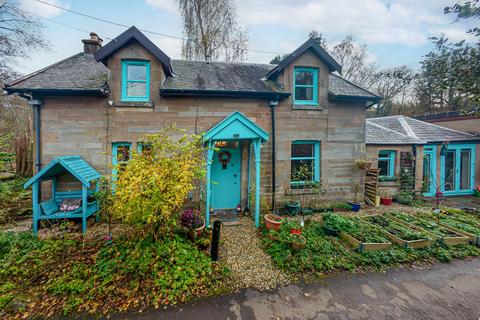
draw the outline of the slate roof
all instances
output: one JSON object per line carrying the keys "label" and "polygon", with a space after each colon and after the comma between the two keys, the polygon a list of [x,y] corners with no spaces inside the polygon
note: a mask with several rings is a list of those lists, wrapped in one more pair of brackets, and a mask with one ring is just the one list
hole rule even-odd
{"label": "slate roof", "polygon": [[338,75],[334,74],[330,74],[329,81],[329,93],[339,97],[359,97],[370,98],[376,100],[380,98],[379,96],[345,79]]}
{"label": "slate roof", "polygon": [[[161,94],[177,94],[190,91],[191,96],[197,94],[201,91],[233,92],[240,97],[250,93],[258,96],[271,97],[278,95],[288,96],[290,93],[281,89],[278,84],[265,78],[268,73],[277,66],[266,64],[241,63],[205,62],[178,60],[170,60],[175,76],[167,78],[161,90]],[[6,85],[6,90],[10,93],[23,91],[56,94],[102,94],[107,84],[107,69],[101,62],[97,62],[92,54],[79,53]],[[334,98],[338,97],[368,100],[377,100],[378,96],[334,74],[330,74],[329,85],[329,96]]]}
{"label": "slate roof", "polygon": [[393,116],[366,119],[366,144],[422,144],[440,142],[467,141],[480,140],[480,137],[467,133],[443,127],[401,115]]}
{"label": "slate roof", "polygon": [[212,90],[235,91],[243,91],[264,92],[281,91],[268,81],[262,80],[267,73],[276,66],[268,64],[235,63],[212,62],[177,60],[171,61],[175,76],[167,78],[161,90]]}
{"label": "slate roof", "polygon": [[316,40],[310,38],[293,52],[286,57],[265,76],[270,79],[274,78],[289,65],[305,52],[309,50],[319,59],[326,65],[331,72],[336,71],[341,72],[342,66],[323,48],[319,44]]}
{"label": "slate roof", "polygon": [[92,91],[100,91],[107,85],[107,69],[103,64],[96,62],[92,54],[86,54],[82,52],[65,59],[19,79],[7,85],[7,91],[18,91],[22,89],[45,90],[67,90],[83,91],[87,92]]}

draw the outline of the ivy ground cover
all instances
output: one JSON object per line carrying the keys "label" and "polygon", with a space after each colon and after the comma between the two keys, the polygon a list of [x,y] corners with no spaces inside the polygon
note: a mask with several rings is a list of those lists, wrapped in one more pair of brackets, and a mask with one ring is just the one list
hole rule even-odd
{"label": "ivy ground cover", "polygon": [[29,233],[2,233],[0,235],[0,317],[44,318],[60,314],[69,315],[104,314],[132,309],[137,310],[179,303],[197,296],[208,295],[217,287],[221,287],[222,277],[227,271],[219,265],[212,263],[211,259],[190,241],[178,235],[155,242],[151,237],[127,236],[115,238],[112,243],[101,241],[84,242],[80,239],[68,238],[63,239],[37,240]]}

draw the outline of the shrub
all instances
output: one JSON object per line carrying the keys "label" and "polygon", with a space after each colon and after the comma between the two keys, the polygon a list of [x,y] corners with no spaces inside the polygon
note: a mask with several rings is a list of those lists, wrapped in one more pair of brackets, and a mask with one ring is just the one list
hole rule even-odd
{"label": "shrub", "polygon": [[117,218],[131,224],[149,228],[157,238],[160,234],[171,235],[176,221],[175,214],[183,204],[187,196],[194,188],[196,179],[203,177],[205,173],[205,166],[204,149],[200,135],[186,134],[181,130],[175,127],[167,127],[161,133],[145,136],[144,144],[149,146],[149,151],[142,154],[133,153],[132,159],[122,167],[116,168],[119,172],[115,187],[114,199],[111,208],[112,214]]}

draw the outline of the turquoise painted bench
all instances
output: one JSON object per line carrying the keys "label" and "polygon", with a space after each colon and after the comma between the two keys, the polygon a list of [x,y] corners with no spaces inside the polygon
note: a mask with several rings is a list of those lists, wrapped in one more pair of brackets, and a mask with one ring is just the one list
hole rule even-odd
{"label": "turquoise painted bench", "polygon": [[[40,220],[80,218],[82,222],[82,233],[85,234],[87,227],[87,218],[99,211],[98,201],[88,201],[88,196],[92,194],[91,187],[94,182],[96,192],[99,188],[99,180],[102,176],[90,165],[78,155],[72,156],[60,156],[55,158],[46,166],[33,177],[24,184],[25,189],[32,187],[33,231],[36,237],[38,230],[38,223]],[[68,172],[81,183],[81,189],[72,191],[57,191],[57,186],[58,178]],[[73,211],[59,211],[59,206],[63,199],[82,199],[82,203],[81,207]],[[52,196],[50,200],[40,203],[40,198],[41,182],[51,180],[51,192]]]}
{"label": "turquoise painted bench", "polygon": [[[41,220],[59,219],[82,218],[83,215],[82,210],[82,206],[73,211],[58,211],[52,214],[46,215],[43,209],[40,209],[41,213],[38,219]],[[54,199],[59,207],[63,199],[82,199],[82,190],[76,190],[74,191],[64,191],[56,192]],[[87,218],[94,214],[98,211],[99,207],[97,201],[93,201],[91,202],[87,202],[87,212],[86,216]],[[88,191],[88,196],[92,196],[92,191]],[[41,204],[46,202],[39,203],[41,208]]]}

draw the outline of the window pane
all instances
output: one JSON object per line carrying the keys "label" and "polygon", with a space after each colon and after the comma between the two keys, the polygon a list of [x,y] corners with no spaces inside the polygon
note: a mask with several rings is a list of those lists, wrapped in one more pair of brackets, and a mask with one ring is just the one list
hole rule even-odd
{"label": "window pane", "polygon": [[463,190],[467,190],[471,188],[470,185],[471,171],[470,173],[471,165],[471,159],[470,150],[468,149],[462,149],[461,152],[460,174],[460,189]]}
{"label": "window pane", "polygon": [[138,82],[127,82],[127,96],[132,97],[144,97],[147,95],[146,92],[146,83]]}
{"label": "window pane", "polygon": [[143,65],[127,65],[127,80],[141,80],[146,81],[147,66]]}
{"label": "window pane", "polygon": [[291,163],[291,181],[312,181],[314,177],[313,164],[314,166],[314,160],[292,160]]}
{"label": "window pane", "polygon": [[431,156],[428,154],[427,153],[424,157],[423,164],[423,180],[425,188],[424,192],[430,192],[431,172]]}
{"label": "window pane", "polygon": [[117,146],[117,163],[125,162],[129,160],[130,156],[130,146]]}
{"label": "window pane", "polygon": [[313,85],[313,72],[309,71],[296,71],[295,74],[295,84],[302,85]]}
{"label": "window pane", "polygon": [[383,157],[385,158],[390,156],[390,153],[387,151],[379,151],[379,153],[378,157],[381,158],[379,157]]}
{"label": "window pane", "polygon": [[445,157],[445,166],[444,170],[445,184],[445,190],[455,190],[455,151],[447,151],[447,153]]}
{"label": "window pane", "polygon": [[389,161],[387,160],[379,160],[378,163],[378,169],[380,169],[379,175],[382,176],[388,176],[389,174]]}
{"label": "window pane", "polygon": [[309,87],[296,87],[295,90],[295,100],[313,100],[313,88]]}
{"label": "window pane", "polygon": [[314,144],[310,143],[306,143],[304,144],[292,144],[291,150],[292,155],[290,156],[295,157],[314,157]]}

